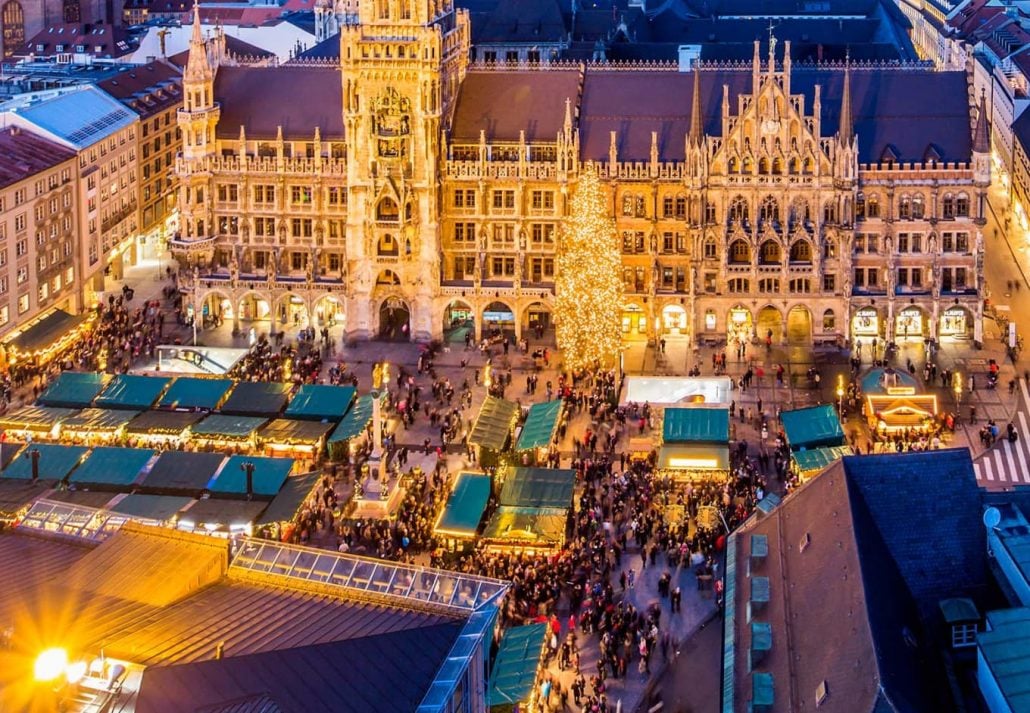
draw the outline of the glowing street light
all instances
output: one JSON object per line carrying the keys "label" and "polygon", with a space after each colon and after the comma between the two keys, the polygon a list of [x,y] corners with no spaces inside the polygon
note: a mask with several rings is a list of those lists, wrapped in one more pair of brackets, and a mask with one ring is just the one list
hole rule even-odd
{"label": "glowing street light", "polygon": [[957,409],[961,401],[962,389],[962,377],[960,372],[956,372],[953,377],[953,389],[955,396],[956,407]]}
{"label": "glowing street light", "polygon": [[37,681],[44,682],[54,681],[61,676],[66,674],[68,667],[68,655],[65,649],[57,647],[53,647],[45,650],[40,653],[36,659],[34,665],[34,676]]}
{"label": "glowing street light", "polygon": [[843,378],[843,374],[838,374],[836,393],[838,400],[838,410],[842,422],[844,417],[842,403],[845,392]]}

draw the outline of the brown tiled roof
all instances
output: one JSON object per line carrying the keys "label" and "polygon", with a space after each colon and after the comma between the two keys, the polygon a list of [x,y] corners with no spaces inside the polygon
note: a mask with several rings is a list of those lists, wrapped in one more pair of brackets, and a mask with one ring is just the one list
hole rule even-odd
{"label": "brown tiled roof", "polygon": [[478,141],[480,131],[485,129],[487,141],[518,141],[520,130],[525,130],[526,141],[555,141],[564,120],[566,99],[571,100],[574,107],[579,104],[579,71],[541,70],[537,71],[496,71],[469,72],[461,86],[450,137],[456,141]]}
{"label": "brown tiled roof", "polygon": [[182,81],[181,72],[174,66],[166,62],[157,60],[134,68],[98,83],[98,87],[125,104],[145,118],[182,102]]}
{"label": "brown tiled roof", "polygon": [[75,152],[20,128],[10,128],[0,132],[0,189],[11,185],[75,157]]}
{"label": "brown tiled roof", "polygon": [[332,67],[223,67],[218,70],[215,83],[215,99],[221,103],[221,116],[218,126],[218,137],[223,138],[238,138],[241,125],[245,126],[247,137],[257,139],[274,139],[280,125],[285,139],[311,139],[318,126],[323,140],[340,140],[344,138],[342,114],[342,83],[339,69]]}
{"label": "brown tiled roof", "polygon": [[26,55],[32,54],[48,56],[59,53],[58,46],[63,46],[62,52],[74,52],[77,45],[85,46],[85,53],[97,57],[119,57],[133,52],[138,43],[129,37],[125,30],[110,24],[94,23],[72,23],[70,24],[56,24],[45,28],[32,37],[24,46],[19,54]]}

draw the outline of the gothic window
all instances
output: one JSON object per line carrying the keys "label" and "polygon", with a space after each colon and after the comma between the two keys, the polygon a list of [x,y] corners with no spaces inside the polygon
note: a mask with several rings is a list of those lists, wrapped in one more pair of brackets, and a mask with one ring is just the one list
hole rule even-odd
{"label": "gothic window", "polygon": [[790,160],[789,165],[789,174],[796,174],[800,173],[801,169],[801,163],[799,158],[795,157]]}
{"label": "gothic window", "polygon": [[715,239],[710,237],[705,240],[703,247],[704,258],[710,260],[716,258],[717,254],[717,245]]}
{"label": "gothic window", "polygon": [[772,173],[776,175],[783,175],[783,159],[776,157],[778,158],[773,159],[772,166]]}
{"label": "gothic window", "polygon": [[877,194],[871,194],[866,201],[866,216],[869,218],[880,218],[880,213],[879,200]]}
{"label": "gothic window", "polygon": [[810,174],[814,173],[815,169],[815,161],[810,157],[805,159],[803,167],[803,174]]}
{"label": "gothic window", "polygon": [[20,50],[25,42],[25,35],[24,14],[22,6],[17,0],[10,0],[3,5],[0,17],[3,36],[3,52],[4,58],[12,56],[16,50]]}
{"label": "gothic window", "polygon": [[739,171],[739,160],[735,157],[730,157],[728,161],[728,173],[734,174]]}
{"label": "gothic window", "polygon": [[956,215],[960,217],[969,217],[969,199],[968,195],[964,193],[960,193],[956,200]]}
{"label": "gothic window", "polygon": [[731,293],[739,293],[746,294],[750,292],[750,281],[746,278],[734,278],[727,281],[728,291]]}
{"label": "gothic window", "polygon": [[63,15],[65,23],[76,23],[81,22],[81,14],[80,5],[78,0],[64,0],[63,5]]}
{"label": "gothic window", "polygon": [[771,221],[775,223],[779,222],[779,213],[778,204],[775,198],[771,196],[767,196],[762,201],[759,208],[759,218],[760,222]]}
{"label": "gothic window", "polygon": [[753,174],[753,161],[749,158],[746,157],[743,159],[741,173],[746,174]]}
{"label": "gothic window", "polygon": [[730,245],[729,256],[729,262],[732,264],[750,264],[751,260],[751,251],[750,247],[746,241],[738,239]]}
{"label": "gothic window", "polygon": [[837,210],[834,201],[830,200],[825,203],[823,209],[823,223],[837,223]]}
{"label": "gothic window", "polygon": [[378,242],[377,249],[377,255],[382,256],[397,257],[399,251],[397,242],[393,235],[389,234],[383,234]]}
{"label": "gothic window", "polygon": [[801,239],[793,243],[790,250],[790,262],[808,263],[812,262],[812,247],[808,240]]}
{"label": "gothic window", "polygon": [[393,222],[397,222],[399,217],[399,211],[397,203],[387,195],[378,204],[376,210],[376,217],[378,221]]}
{"label": "gothic window", "polygon": [[747,223],[749,219],[749,212],[747,202],[745,198],[741,196],[737,196],[731,203],[728,217],[731,222],[736,222]]}
{"label": "gothic window", "polygon": [[781,261],[781,251],[780,246],[775,240],[768,240],[763,242],[760,248],[760,264],[767,265],[779,264]]}
{"label": "gothic window", "polygon": [[898,207],[898,216],[900,220],[909,220],[911,217],[911,198],[907,195],[900,196]]}
{"label": "gothic window", "polygon": [[707,201],[705,207],[705,224],[712,224],[716,223],[717,217],[717,213],[716,204],[712,201]]}
{"label": "gothic window", "polygon": [[769,159],[764,157],[759,160],[759,175],[765,175],[769,174],[769,168],[770,166]]}
{"label": "gothic window", "polygon": [[942,201],[942,206],[941,217],[945,219],[953,219],[956,215],[956,202],[955,197],[951,194],[946,194]]}
{"label": "gothic window", "polygon": [[861,192],[856,196],[855,205],[855,220],[863,220],[866,215],[866,202],[865,197]]}
{"label": "gothic window", "polygon": [[918,220],[923,219],[925,211],[923,197],[920,195],[915,195],[912,199],[912,208],[911,206],[912,219]]}
{"label": "gothic window", "polygon": [[833,331],[836,325],[835,312],[831,309],[827,309],[823,315],[823,331]]}

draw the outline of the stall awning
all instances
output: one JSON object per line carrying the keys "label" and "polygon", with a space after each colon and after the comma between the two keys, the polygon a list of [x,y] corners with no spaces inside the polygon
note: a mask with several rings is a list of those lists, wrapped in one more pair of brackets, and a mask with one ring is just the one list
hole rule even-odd
{"label": "stall awning", "polygon": [[74,408],[85,408],[91,406],[93,401],[111,379],[110,375],[93,372],[79,372],[65,371],[60,373],[37,400],[38,405]]}
{"label": "stall awning", "polygon": [[498,545],[532,547],[548,547],[560,546],[564,540],[567,518],[567,509],[551,508],[511,507],[500,506],[487,522],[483,535],[483,539]]}
{"label": "stall awning", "polygon": [[476,534],[490,495],[491,485],[490,476],[483,474],[463,472],[457,476],[452,490],[434,530],[437,534],[455,537],[472,538]]}
{"label": "stall awning", "polygon": [[360,396],[329,438],[329,442],[333,443],[343,441],[347,441],[361,434],[372,419],[373,411],[373,395]]}
{"label": "stall awning", "polygon": [[487,695],[487,706],[511,705],[528,701],[532,694],[543,654],[548,626],[544,623],[508,628],[502,637],[490,676],[490,688]]}
{"label": "stall awning", "polygon": [[664,410],[663,443],[727,443],[729,439],[729,410],[725,408],[716,408],[700,406],[681,408],[668,408]]}
{"label": "stall awning", "polygon": [[315,384],[306,384],[301,386],[297,393],[292,398],[284,414],[288,418],[319,421],[324,420],[338,422],[344,417],[353,402],[356,390],[353,386],[342,386]]}
{"label": "stall awning", "polygon": [[145,466],[155,454],[153,450],[143,449],[108,447],[96,447],[70,477],[70,483],[86,485],[112,486],[127,489],[136,482]]}
{"label": "stall awning", "polygon": [[126,429],[127,433],[139,435],[179,435],[202,418],[203,414],[186,412],[152,411],[144,411],[130,421]]}
{"label": "stall awning", "polygon": [[10,521],[15,519],[37,499],[46,493],[50,492],[50,485],[42,482],[34,484],[29,481],[0,479],[0,521]]}
{"label": "stall awning", "polygon": [[60,480],[66,477],[80,462],[88,450],[86,447],[56,444],[33,443],[25,446],[5,469],[2,474],[4,478],[32,479],[32,459],[31,452],[37,449],[40,453],[38,466],[40,480]]}
{"label": "stall awning", "polygon": [[793,460],[797,468],[803,473],[822,470],[843,457],[854,455],[853,451],[850,446],[835,446],[795,451],[792,455]]}
{"label": "stall awning", "polygon": [[203,527],[207,529],[216,528],[221,530],[238,529],[254,524],[268,506],[267,501],[252,501],[212,498],[198,500],[180,514],[179,521],[181,527],[187,527],[191,525],[195,528]]}
{"label": "stall awning", "polygon": [[179,377],[173,382],[159,402],[159,408],[190,410],[211,410],[216,409],[234,383],[231,379],[208,379],[196,377]]}
{"label": "stall awning", "polygon": [[555,400],[547,402],[534,404],[530,409],[515,450],[521,451],[548,447],[557,428],[562,406],[562,400]]}
{"label": "stall awning", "polygon": [[42,318],[5,343],[14,347],[17,352],[24,355],[32,354],[46,349],[56,344],[78,326],[87,318],[88,314],[73,315],[63,310],[57,309]]}
{"label": "stall awning", "polygon": [[236,455],[229,458],[219,472],[210,488],[212,492],[240,495],[246,495],[246,475],[244,465],[251,462],[254,466],[252,485],[254,495],[272,497],[278,494],[294,465],[294,459]]}
{"label": "stall awning", "polygon": [[143,479],[141,486],[150,490],[179,491],[195,493],[205,490],[225,459],[222,454],[178,451],[167,451],[161,455]]}
{"label": "stall awning", "polygon": [[483,403],[469,437],[469,443],[494,451],[502,451],[506,445],[519,415],[519,408],[518,404],[491,396],[487,396]]}
{"label": "stall awning", "polygon": [[868,413],[873,414],[887,426],[893,428],[914,428],[922,426],[929,420],[934,419],[938,411],[938,404],[936,394],[915,394],[903,396],[875,395],[866,395]]}
{"label": "stall awning", "polygon": [[549,508],[568,508],[572,506],[576,477],[576,471],[569,469],[530,468],[518,467],[510,470],[505,474],[504,481],[499,497],[499,504],[503,506]]}
{"label": "stall awning", "polygon": [[194,502],[193,498],[182,496],[172,496],[145,494],[129,494],[108,508],[112,511],[138,520],[162,523],[169,521],[187,506]]}
{"label": "stall awning", "polygon": [[62,429],[80,432],[100,432],[109,433],[117,430],[128,424],[131,420],[140,414],[136,411],[132,411],[97,408],[87,408],[77,412],[62,421]]}
{"label": "stall awning", "polygon": [[278,493],[273,499],[256,524],[261,525],[292,521],[303,504],[319,483],[321,476],[319,471],[299,476],[289,477]]}
{"label": "stall awning", "polygon": [[77,413],[74,409],[34,406],[23,406],[0,417],[0,429],[20,431],[50,432],[56,424],[65,421]]}
{"label": "stall awning", "polygon": [[273,417],[279,415],[286,405],[288,398],[289,385],[283,383],[267,382],[239,382],[233,389],[228,398],[220,409],[221,413],[232,415],[257,416]]}
{"label": "stall awning", "polygon": [[95,399],[94,404],[99,407],[115,409],[128,409],[143,410],[151,407],[167,387],[171,380],[167,378],[128,374],[123,374],[115,377],[111,384]]}
{"label": "stall awning", "polygon": [[843,445],[845,441],[844,434],[836,409],[833,405],[827,404],[801,409],[781,412],[781,420],[788,444],[793,451],[802,447],[810,449],[816,447]]}
{"label": "stall awning", "polygon": [[260,440],[271,444],[316,446],[334,427],[333,424],[316,421],[309,421],[281,418],[273,420],[259,430],[258,436]]}
{"label": "stall awning", "polygon": [[688,444],[676,443],[662,446],[659,452],[658,467],[662,469],[692,471],[729,471],[729,451],[727,445],[703,444]]}
{"label": "stall awning", "polygon": [[192,426],[191,432],[194,437],[211,440],[246,440],[252,438],[261,426],[267,422],[266,418],[217,414],[213,414]]}

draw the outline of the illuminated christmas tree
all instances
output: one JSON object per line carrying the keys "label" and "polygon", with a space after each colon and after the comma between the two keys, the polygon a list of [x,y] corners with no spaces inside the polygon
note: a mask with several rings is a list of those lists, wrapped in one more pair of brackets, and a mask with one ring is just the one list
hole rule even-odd
{"label": "illuminated christmas tree", "polygon": [[587,169],[580,177],[571,200],[569,215],[561,227],[556,277],[556,332],[558,348],[563,352],[566,369],[573,371],[592,366],[610,367],[614,365],[621,345],[621,317],[623,298],[623,285],[621,277],[621,260],[614,220],[610,215],[607,198],[595,170]]}

